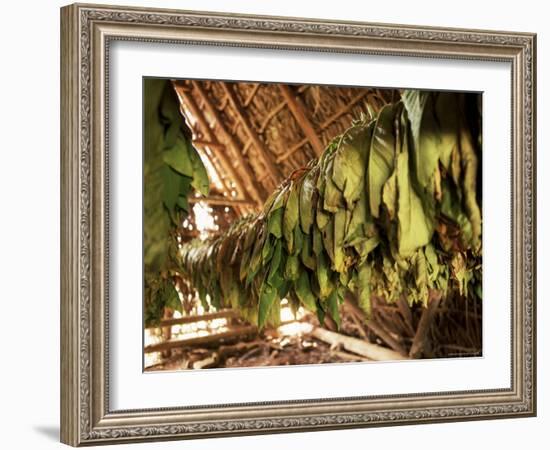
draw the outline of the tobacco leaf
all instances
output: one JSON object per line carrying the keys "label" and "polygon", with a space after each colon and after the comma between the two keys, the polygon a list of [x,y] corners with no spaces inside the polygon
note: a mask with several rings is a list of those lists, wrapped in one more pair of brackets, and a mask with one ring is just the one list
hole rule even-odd
{"label": "tobacco leaf", "polygon": [[283,226],[283,235],[285,239],[289,253],[294,253],[294,230],[298,223],[299,217],[299,186],[293,184],[289,191],[288,198],[284,209]]}
{"label": "tobacco leaf", "polygon": [[298,279],[295,284],[295,291],[296,295],[305,308],[311,311],[316,311],[316,299],[312,292],[309,277],[307,272],[303,271],[300,275]]}
{"label": "tobacco leaf", "polygon": [[382,189],[387,180],[390,176],[394,168],[395,138],[393,131],[393,121],[395,113],[395,107],[392,105],[386,105],[380,112],[373,130],[368,162],[367,181],[367,187],[369,195],[369,205],[372,216],[378,218],[382,194]]}
{"label": "tobacco leaf", "polygon": [[273,305],[277,297],[277,290],[268,283],[263,283],[260,292],[259,298],[258,319],[258,327],[263,327],[269,312]]}
{"label": "tobacco leaf", "polygon": [[300,188],[299,201],[299,207],[300,223],[303,233],[309,234],[311,226],[312,226],[315,212],[313,208],[313,196],[315,191],[316,179],[316,171],[311,169],[304,178]]}
{"label": "tobacco leaf", "polygon": [[412,186],[409,171],[408,152],[402,152],[398,157],[396,173],[397,171],[398,207],[397,213],[398,227],[398,248],[400,256],[405,257],[410,256],[420,247],[425,245],[430,241],[433,231],[433,226],[427,215],[425,214],[421,200]]}

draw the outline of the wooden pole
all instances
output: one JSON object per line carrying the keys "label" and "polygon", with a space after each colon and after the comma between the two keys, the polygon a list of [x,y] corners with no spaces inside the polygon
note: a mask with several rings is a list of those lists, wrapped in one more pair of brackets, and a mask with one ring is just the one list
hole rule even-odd
{"label": "wooden pole", "polygon": [[363,99],[368,96],[369,92],[363,92],[349,100],[346,106],[341,109],[328,118],[320,125],[320,130],[324,130],[338,119],[343,115],[349,112],[357,103]]}
{"label": "wooden pole", "polygon": [[257,148],[267,169],[276,185],[280,183],[284,177],[279,168],[274,161],[271,154],[264,143],[260,138],[256,131],[252,126],[246,114],[235,95],[228,84],[222,81],[221,85],[224,92],[237,114],[237,118],[244,128],[249,137]]}
{"label": "wooden pole", "polygon": [[174,318],[162,320],[157,326],[151,326],[147,327],[148,329],[155,328],[170,327],[176,325],[184,324],[193,323],[201,321],[207,321],[216,319],[221,318],[238,318],[238,314],[235,310],[227,309],[229,310],[224,310],[198,315],[194,315],[186,316],[178,318]]}
{"label": "wooden pole", "polygon": [[212,205],[219,205],[223,206],[225,205],[229,206],[238,205],[250,205],[250,206],[254,205],[254,201],[237,199],[230,197],[224,197],[220,196],[216,197],[206,197],[191,197],[188,199],[189,203],[196,203],[203,202]]}
{"label": "wooden pole", "polygon": [[305,113],[305,109],[301,101],[293,94],[288,85],[283,84],[279,84],[280,91],[285,99],[289,108],[305,134],[317,155],[320,156],[324,150],[324,146],[313,126],[313,125]]}

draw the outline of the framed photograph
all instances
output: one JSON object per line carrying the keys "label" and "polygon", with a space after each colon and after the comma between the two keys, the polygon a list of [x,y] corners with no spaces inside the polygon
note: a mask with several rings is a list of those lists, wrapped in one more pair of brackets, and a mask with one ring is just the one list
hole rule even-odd
{"label": "framed photograph", "polygon": [[74,4],[61,9],[61,208],[61,441],[74,446],[99,444],[530,416],[536,415],[535,287],[536,283],[535,143],[536,35],[528,33],[456,29]]}

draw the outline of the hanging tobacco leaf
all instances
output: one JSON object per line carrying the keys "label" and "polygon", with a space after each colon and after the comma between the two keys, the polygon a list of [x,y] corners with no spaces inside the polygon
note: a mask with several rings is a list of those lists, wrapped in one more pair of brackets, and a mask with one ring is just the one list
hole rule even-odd
{"label": "hanging tobacco leaf", "polygon": [[[411,302],[427,303],[430,290],[437,290],[444,295],[481,295],[481,207],[477,191],[480,155],[479,138],[464,119],[465,104],[473,100],[468,94],[415,92],[404,91],[402,102],[383,107],[375,120],[354,122],[349,130],[332,141],[317,162],[313,161],[297,175],[290,176],[271,195],[260,213],[242,218],[224,232],[205,241],[185,243],[181,250],[181,268],[195,284],[201,298],[214,297],[213,306],[238,308],[247,320],[255,320],[260,326],[277,323],[281,299],[286,298],[294,309],[300,305],[317,314],[321,322],[327,314],[339,325],[339,308],[346,290],[354,291],[363,310],[370,314],[372,295],[390,302],[404,296]],[[211,293],[219,285],[219,294]]]}

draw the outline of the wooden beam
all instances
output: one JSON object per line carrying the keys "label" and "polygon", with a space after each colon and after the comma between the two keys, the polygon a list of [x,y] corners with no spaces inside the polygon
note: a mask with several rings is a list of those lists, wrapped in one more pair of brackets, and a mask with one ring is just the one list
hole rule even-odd
{"label": "wooden beam", "polygon": [[233,328],[223,332],[213,333],[208,335],[190,338],[174,340],[159,343],[150,345],[144,348],[144,353],[160,352],[169,349],[183,347],[192,347],[203,346],[238,338],[243,338],[256,335],[258,330],[256,326],[250,325]]}
{"label": "wooden beam", "polygon": [[221,151],[225,150],[226,149],[225,145],[222,144],[218,142],[215,142],[204,140],[197,139],[192,141],[193,144],[198,146],[205,147],[209,147],[213,149],[217,149]]}
{"label": "wooden beam", "polygon": [[252,90],[247,97],[244,102],[244,106],[247,107],[248,107],[250,103],[251,103],[257,92],[261,86],[261,83],[256,83],[258,84],[255,84]]}
{"label": "wooden beam", "polygon": [[254,202],[249,200],[240,199],[229,197],[224,197],[220,196],[212,197],[206,196],[208,197],[189,197],[188,199],[189,203],[195,203],[204,202],[211,205],[225,205],[229,206],[238,205],[254,205]]}
{"label": "wooden beam", "polygon": [[281,110],[285,108],[287,104],[285,100],[280,103],[270,111],[268,113],[264,118],[261,125],[259,132],[262,134],[269,123]]}
{"label": "wooden beam", "polygon": [[288,85],[279,84],[280,91],[285,99],[289,108],[312,146],[317,156],[320,156],[324,150],[324,146],[313,126],[309,118],[307,117],[303,103],[292,92]]}
{"label": "wooden beam", "polygon": [[[190,93],[186,91],[179,90],[180,85],[177,85],[178,91],[182,99],[189,110],[196,120],[208,141],[212,143],[217,147],[222,146],[221,144],[211,129],[206,118]],[[242,183],[241,178],[236,172],[228,158],[226,152],[218,151],[220,152],[216,152],[216,157],[219,161],[223,169],[235,184],[240,194],[241,195],[246,198],[251,198],[250,193],[244,186]],[[204,147],[199,142],[199,146]]]}
{"label": "wooden beam", "polygon": [[[198,81],[193,80],[191,82],[197,94],[201,99],[207,112],[212,116],[225,139],[232,149],[236,160],[241,167],[240,175],[250,187],[251,193],[258,206],[261,207],[263,203],[263,199],[260,193],[261,190],[252,177],[253,171],[249,164],[242,155],[240,147],[233,136],[227,130],[221,118],[219,113],[209,100],[206,93]],[[235,182],[240,181],[236,179]]]}
{"label": "wooden beam", "polygon": [[279,163],[283,161],[289,157],[309,141],[306,137],[294,145],[288,150],[284,153],[278,156],[277,158],[277,162]]}
{"label": "wooden beam", "polygon": [[239,318],[238,314],[235,310],[228,309],[214,312],[197,315],[183,316],[185,317],[167,319],[161,320],[158,326],[150,326],[146,329],[150,329],[168,327],[184,324],[193,323],[201,321],[208,321],[221,318]]}
{"label": "wooden beam", "polygon": [[320,129],[323,130],[325,129],[333,123],[343,115],[349,112],[357,103],[363,99],[368,96],[369,92],[367,91],[360,94],[354,97],[341,109],[328,118],[320,125]]}
{"label": "wooden beam", "polygon": [[221,81],[221,85],[226,95],[237,114],[238,121],[241,123],[249,137],[257,148],[267,169],[270,173],[273,180],[277,185],[279,183],[285,178],[276,164],[270,152],[253,127],[246,114],[239,102],[235,94],[227,83]]}

